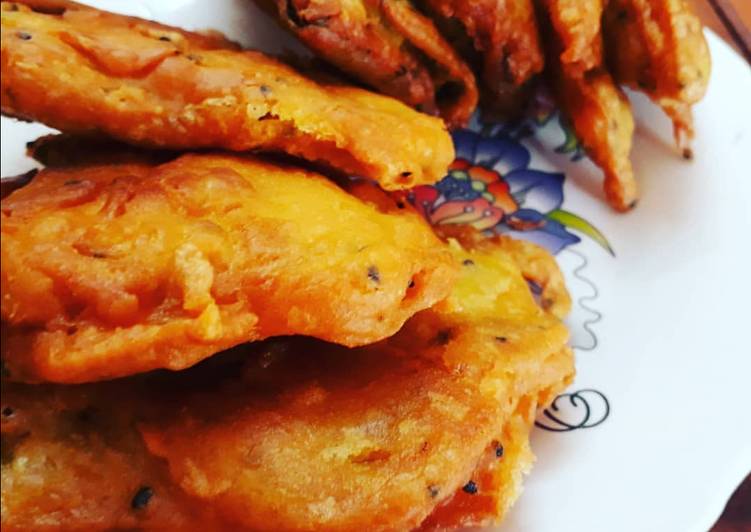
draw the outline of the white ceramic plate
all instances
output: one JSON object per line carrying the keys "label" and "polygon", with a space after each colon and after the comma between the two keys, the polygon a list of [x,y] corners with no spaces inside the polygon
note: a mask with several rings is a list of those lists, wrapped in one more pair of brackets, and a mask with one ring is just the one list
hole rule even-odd
{"label": "white ceramic plate", "polygon": [[[536,115],[523,128],[479,127],[456,135],[457,151],[471,171],[456,171],[437,186],[417,189],[414,199],[434,222],[463,221],[491,231],[525,228],[516,234],[541,242],[556,252],[577,305],[569,321],[577,354],[578,377],[570,390],[539,418],[532,444],[538,459],[521,498],[500,529],[506,531],[560,532],[573,531],[705,531],[713,524],[733,490],[751,469],[751,420],[748,397],[751,384],[751,281],[751,69],[727,45],[710,33],[713,73],[707,97],[695,108],[697,135],[692,162],[683,161],[674,150],[668,120],[643,97],[632,95],[638,124],[633,159],[644,197],[631,215],[617,215],[602,202],[599,173],[586,159],[576,161],[578,149],[543,96],[539,99]],[[151,1],[101,0],[95,5],[193,29],[214,28],[247,45],[272,52],[302,49],[247,0],[157,0]],[[24,156],[24,143],[47,130],[38,124],[23,124],[2,117],[2,176],[24,173],[34,164]],[[503,194],[519,208],[502,216],[494,205]],[[494,170],[491,180],[472,179],[472,166]]]}

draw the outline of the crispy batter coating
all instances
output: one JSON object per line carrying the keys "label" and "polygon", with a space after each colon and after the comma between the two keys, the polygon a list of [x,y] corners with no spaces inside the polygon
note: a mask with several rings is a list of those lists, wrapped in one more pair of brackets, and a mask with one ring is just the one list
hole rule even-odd
{"label": "crispy batter coating", "polygon": [[607,57],[611,71],[617,82],[644,92],[663,109],[673,122],[675,139],[678,146],[687,149],[694,133],[691,106],[702,98],[706,91],[711,70],[711,62],[708,46],[704,37],[700,20],[692,11],[688,3],[683,0],[611,0],[604,13],[603,24]]}
{"label": "crispy batter coating", "polygon": [[367,85],[428,113],[439,113],[450,126],[464,126],[477,106],[478,92],[474,76],[469,67],[441,35],[429,19],[417,11],[408,0],[257,0],[260,5],[270,11],[293,33],[317,54]]}
{"label": "crispy batter coating", "polygon": [[108,165],[42,171],[27,185],[2,201],[2,281],[3,357],[13,380],[79,382],[121,376],[157,368],[181,369],[232,345],[276,335],[303,334],[350,346],[370,343],[394,334],[411,315],[443,298],[451,290],[455,269],[449,253],[419,214],[400,207],[374,186],[361,181],[349,187],[352,196],[318,174],[271,164],[248,156],[186,155],[162,165],[140,164]]}
{"label": "crispy batter coating", "polygon": [[460,47],[480,73],[480,78],[489,96],[483,103],[484,107],[507,113],[520,110],[520,102],[524,87],[532,77],[542,71],[544,63],[544,55],[539,41],[537,24],[532,0],[420,0],[420,4],[434,16],[445,32],[453,35],[452,41]]}
{"label": "crispy batter coating", "polygon": [[626,211],[634,207],[638,199],[638,190],[629,156],[633,137],[634,122],[629,103],[625,95],[614,82],[604,65],[600,21],[603,9],[603,1],[567,0],[540,0],[540,18],[545,29],[542,33],[547,40],[548,62],[555,91],[559,104],[571,122],[577,136],[591,158],[605,173],[604,190],[609,204],[618,211]]}
{"label": "crispy batter coating", "polygon": [[488,527],[499,524],[521,493],[523,477],[531,470],[535,458],[529,445],[529,432],[533,425],[537,407],[548,402],[545,398],[535,402],[523,399],[519,403],[514,414],[505,424],[499,438],[491,443],[486,450],[471,477],[476,491],[457,490],[454,495],[436,508],[421,526],[419,530],[450,530],[474,527]]}
{"label": "crispy batter coating", "polygon": [[138,402],[136,389],[128,382],[80,386],[22,385],[2,382],[2,465],[0,505],[1,524],[4,531],[32,532],[37,531],[133,529],[144,527],[165,530],[190,530],[204,522],[211,523],[203,514],[201,506],[190,500],[171,480],[166,465],[147,451],[134,423],[146,403]]}
{"label": "crispy batter coating", "polygon": [[[113,382],[73,386],[3,385],[3,413],[10,406],[12,415],[3,417],[3,528],[102,528],[135,526],[180,528],[185,521],[219,529],[221,524],[233,529],[338,530],[392,530],[418,527],[438,506],[442,507],[427,523],[464,524],[496,521],[518,491],[518,482],[530,459],[526,435],[537,407],[546,405],[573,377],[573,361],[564,325],[536,304],[516,263],[521,258],[507,253],[507,241],[496,239],[468,252],[452,239],[451,251],[462,267],[460,278],[448,300],[413,317],[397,335],[372,346],[349,349],[307,338],[284,338],[242,346],[183,372],[149,374]],[[133,504],[142,487],[150,487],[153,496],[140,506]],[[471,479],[479,489],[470,501],[462,489]],[[490,492],[498,486],[514,487],[503,495]],[[543,276],[553,280],[561,277],[556,269]],[[145,449],[135,434],[138,429],[144,438]],[[166,459],[158,462],[147,452]]]}
{"label": "crispy batter coating", "polygon": [[[130,143],[163,148],[221,148],[239,151],[254,149],[280,151],[326,164],[343,172],[376,179],[384,189],[398,189],[440,180],[454,155],[452,142],[441,120],[416,112],[396,100],[351,87],[317,84],[285,65],[258,52],[242,51],[222,38],[195,34],[134,18],[119,16],[65,2],[31,0],[21,3],[2,2],[2,113],[39,121],[72,134],[102,132]],[[48,13],[59,3],[57,14]]]}

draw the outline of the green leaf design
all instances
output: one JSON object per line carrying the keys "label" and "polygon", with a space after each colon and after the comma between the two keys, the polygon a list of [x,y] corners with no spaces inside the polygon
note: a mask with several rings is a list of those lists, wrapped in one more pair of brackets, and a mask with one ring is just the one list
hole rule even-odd
{"label": "green leaf design", "polygon": [[615,256],[615,252],[606,238],[601,232],[588,221],[573,213],[560,209],[549,212],[546,216],[549,219],[556,221],[569,228],[584,234],[596,242],[613,256]]}

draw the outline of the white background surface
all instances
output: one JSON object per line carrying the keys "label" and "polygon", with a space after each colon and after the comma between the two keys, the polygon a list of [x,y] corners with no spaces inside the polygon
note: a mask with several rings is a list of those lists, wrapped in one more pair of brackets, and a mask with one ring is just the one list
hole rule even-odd
{"label": "white background surface", "polygon": [[[500,529],[504,531],[560,532],[705,531],[715,521],[732,491],[751,469],[751,221],[751,69],[714,35],[709,35],[714,70],[707,97],[696,108],[695,160],[689,164],[675,155],[668,120],[644,98],[634,97],[638,127],[632,159],[642,187],[642,200],[633,214],[616,215],[601,200],[597,175],[554,154],[536,153],[536,167],[559,168],[567,173],[565,208],[585,217],[606,235],[616,251],[615,259],[587,240],[574,247],[589,259],[587,275],[599,288],[599,298],[593,304],[604,318],[594,326],[599,342],[596,350],[577,353],[578,378],[572,389],[595,388],[608,396],[612,410],[606,422],[594,428],[558,434],[535,429],[532,444],[538,458],[523,495]],[[273,52],[299,47],[248,1],[165,0],[136,2],[101,0],[95,4],[189,28],[215,28],[246,44]],[[18,123],[2,117],[2,176],[20,174],[34,165],[24,155],[24,144],[44,131],[42,126]],[[586,295],[586,287],[571,277],[569,284],[575,298]]]}

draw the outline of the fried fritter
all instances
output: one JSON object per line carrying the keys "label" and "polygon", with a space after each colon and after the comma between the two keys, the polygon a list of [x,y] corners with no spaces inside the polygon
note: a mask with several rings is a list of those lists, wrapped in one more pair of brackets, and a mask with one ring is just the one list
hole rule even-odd
{"label": "fried fritter", "polygon": [[40,121],[68,133],[103,133],[134,144],[172,149],[219,148],[240,151],[253,149],[279,151],[326,164],[348,174],[376,179],[384,189],[400,189],[441,179],[454,155],[450,137],[440,119],[417,113],[398,101],[352,87],[316,84],[287,66],[260,53],[241,50],[221,37],[193,34],[143,20],[106,13],[68,2],[30,0],[20,3],[2,2],[2,113]]}
{"label": "fried fritter", "polygon": [[529,434],[534,422],[537,406],[549,402],[543,399],[537,402],[525,400],[520,401],[514,414],[505,424],[500,437],[489,446],[472,475],[471,489],[457,490],[454,495],[436,508],[421,526],[420,530],[449,530],[476,527],[489,527],[499,523],[521,493],[523,477],[531,470],[534,459],[529,442]]}
{"label": "fried fritter", "polygon": [[163,461],[148,453],[133,423],[146,403],[138,402],[135,387],[126,381],[97,385],[75,386],[25,385],[2,382],[2,465],[0,505],[1,526],[4,531],[30,532],[37,531],[134,529],[145,527],[164,530],[193,530],[201,524],[215,522],[174,484]]}
{"label": "fried fritter", "polygon": [[711,62],[708,46],[703,34],[701,22],[684,0],[611,0],[606,7],[603,19],[603,30],[609,66],[617,82],[642,91],[663,108],[673,122],[675,139],[679,147],[687,149],[694,133],[691,106],[702,98],[706,91],[711,70]]}
{"label": "fried fritter", "polygon": [[348,187],[350,195],[320,175],[240,156],[186,155],[162,165],[136,164],[95,166],[41,171],[31,182],[2,201],[2,281],[3,357],[12,379],[28,381],[81,382],[121,376],[157,368],[180,369],[238,343],[284,334],[304,334],[351,346],[373,343],[396,332],[408,317],[441,299],[451,290],[455,269],[449,253],[419,214],[400,207],[375,186],[361,181]]}
{"label": "fried fritter", "polygon": [[[13,497],[3,498],[2,526],[18,527],[32,519],[68,528],[99,526],[103,527],[148,526],[185,522],[168,511],[185,503],[199,524],[219,520],[235,529],[336,530],[387,530],[415,528],[441,504],[452,506],[462,499],[454,495],[472,480],[482,501],[496,496],[485,492],[487,475],[502,478],[528,464],[528,457],[513,450],[524,445],[535,407],[546,404],[573,376],[573,362],[564,325],[536,304],[513,257],[505,251],[507,243],[498,239],[466,252],[453,240],[449,244],[463,271],[449,299],[414,316],[397,335],[372,346],[349,349],[306,338],[284,338],[237,348],[183,372],[140,376],[123,381],[71,387],[3,386],[3,408],[10,406],[26,423],[15,431],[27,435],[13,444],[10,457],[3,463],[3,493],[13,485]],[[36,430],[37,417],[25,415],[23,399],[15,390],[23,390],[48,403],[47,416],[76,419],[91,406],[85,437],[80,430]],[[104,435],[116,432],[139,429],[149,452],[166,459],[171,480],[164,480],[164,462],[154,462],[139,444],[118,448]],[[45,498],[45,483],[56,479],[55,456],[79,465],[82,474],[65,476],[64,496]],[[127,486],[114,488],[123,511],[118,514],[106,500],[101,515],[76,510],[113,492],[105,486],[122,478]],[[164,492],[165,517],[156,509],[128,507],[139,486],[151,486],[155,503]],[[462,523],[493,520],[503,508],[485,502]],[[34,479],[22,472],[33,456],[49,457],[38,461]],[[66,395],[85,394],[90,402],[72,404]],[[120,475],[122,462],[136,464],[129,473]],[[519,457],[519,464],[497,467]],[[91,447],[88,438],[105,444]],[[560,278],[558,270],[543,277]],[[437,521],[451,522],[444,514]]]}
{"label": "fried fritter", "polygon": [[478,92],[473,73],[427,17],[416,11],[408,0],[356,0],[352,1],[332,0],[257,0],[260,5],[271,11],[293,33],[317,54],[367,85],[425,112],[441,115],[450,126],[464,126],[477,106]]}
{"label": "fried fritter", "polygon": [[539,41],[537,25],[532,0],[420,0],[419,4],[435,17],[440,27],[452,36],[452,40],[480,73],[480,79],[489,96],[482,101],[484,108],[509,114],[524,107],[520,104],[526,84],[543,69],[544,57]]}
{"label": "fried fritter", "polygon": [[581,0],[539,0],[539,10],[548,53],[547,61],[558,102],[571,123],[577,136],[593,162],[603,170],[605,176],[604,191],[609,204],[618,211],[626,211],[634,207],[638,199],[637,187],[629,157],[631,149],[634,126],[634,122],[629,103],[625,95],[615,83],[604,66],[600,20],[603,9],[602,0],[593,1]]}

